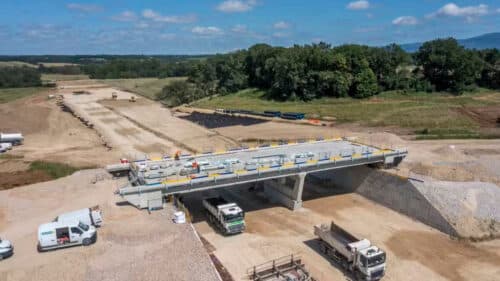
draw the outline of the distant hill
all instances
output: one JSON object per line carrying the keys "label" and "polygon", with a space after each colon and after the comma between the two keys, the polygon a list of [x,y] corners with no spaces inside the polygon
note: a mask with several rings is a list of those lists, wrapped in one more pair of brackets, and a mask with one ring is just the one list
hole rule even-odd
{"label": "distant hill", "polygon": [[[500,49],[500,32],[495,33],[491,33],[485,34],[479,36],[466,39],[459,39],[458,42],[465,47],[471,49],[482,49],[495,48]],[[414,52],[418,50],[422,43],[411,43],[407,44],[401,44],[401,47],[405,50],[409,52]]]}

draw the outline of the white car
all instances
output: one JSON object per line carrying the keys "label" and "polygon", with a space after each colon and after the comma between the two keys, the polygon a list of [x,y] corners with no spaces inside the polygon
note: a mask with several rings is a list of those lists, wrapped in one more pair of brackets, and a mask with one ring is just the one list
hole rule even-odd
{"label": "white car", "polygon": [[13,255],[13,249],[14,249],[11,242],[8,240],[7,240],[0,238],[0,260],[7,258]]}

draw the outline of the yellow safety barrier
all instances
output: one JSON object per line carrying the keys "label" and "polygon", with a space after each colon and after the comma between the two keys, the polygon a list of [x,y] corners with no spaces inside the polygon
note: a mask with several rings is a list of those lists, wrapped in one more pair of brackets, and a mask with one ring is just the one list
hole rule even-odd
{"label": "yellow safety barrier", "polygon": [[244,174],[248,172],[249,171],[243,170],[238,170],[234,172],[237,174]]}
{"label": "yellow safety barrier", "polygon": [[330,160],[333,161],[337,161],[342,159],[342,157],[338,156],[333,156],[335,157],[331,157]]}
{"label": "yellow safety barrier", "polygon": [[267,170],[271,169],[267,166],[262,166],[264,167],[260,167],[256,170],[261,171]]}
{"label": "yellow safety barrier", "polygon": [[315,164],[319,161],[317,160],[308,160],[307,163],[310,164]]}
{"label": "yellow safety barrier", "polygon": [[352,158],[361,158],[362,156],[362,155],[358,153],[354,153],[353,155],[352,153]]}
{"label": "yellow safety barrier", "polygon": [[212,173],[214,174],[209,174],[208,178],[209,177],[217,177],[221,175],[217,173]]}
{"label": "yellow safety barrier", "polygon": [[183,178],[185,179],[168,179],[162,182],[162,184],[178,183],[183,182],[187,182],[191,180],[187,178]]}
{"label": "yellow safety barrier", "polygon": [[296,165],[292,162],[287,162],[282,165],[282,166],[286,168],[295,166]]}

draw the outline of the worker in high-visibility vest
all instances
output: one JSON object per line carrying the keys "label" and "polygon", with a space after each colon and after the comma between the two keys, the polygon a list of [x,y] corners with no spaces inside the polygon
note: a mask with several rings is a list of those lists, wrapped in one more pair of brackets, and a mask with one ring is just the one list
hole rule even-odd
{"label": "worker in high-visibility vest", "polygon": [[176,160],[180,160],[180,151],[179,150],[175,152],[174,159]]}

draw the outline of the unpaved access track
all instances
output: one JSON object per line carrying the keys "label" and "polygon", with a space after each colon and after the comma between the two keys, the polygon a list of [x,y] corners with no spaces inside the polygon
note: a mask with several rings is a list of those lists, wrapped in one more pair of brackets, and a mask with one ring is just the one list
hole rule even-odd
{"label": "unpaved access track", "polygon": [[215,249],[214,253],[235,279],[240,281],[244,278],[247,269],[275,258],[297,253],[303,258],[306,266],[318,280],[352,280],[352,276],[344,272],[332,261],[319,252],[318,242],[313,233],[313,224],[328,223],[333,220],[359,237],[365,237],[387,252],[387,273],[383,280],[459,280],[497,280],[500,273],[500,240],[472,244],[453,240],[436,230],[377,204],[357,194],[336,194],[330,189],[322,187],[314,187],[307,183],[304,190],[304,208],[295,212],[268,202],[263,195],[244,188],[223,192],[224,196],[230,198],[239,204],[246,212],[247,231],[243,234],[225,237],[218,233],[204,219],[202,210],[198,207],[202,197],[216,194],[194,195],[185,199],[192,208],[195,216],[195,226],[198,231]]}

